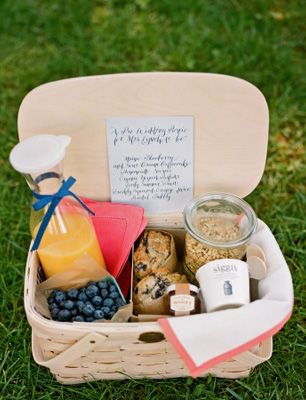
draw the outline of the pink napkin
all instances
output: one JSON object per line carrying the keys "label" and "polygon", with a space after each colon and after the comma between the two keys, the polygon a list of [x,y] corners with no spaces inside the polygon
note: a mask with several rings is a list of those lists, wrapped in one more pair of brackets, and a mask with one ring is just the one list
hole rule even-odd
{"label": "pink napkin", "polygon": [[117,280],[125,296],[130,286],[131,276],[131,267],[128,258],[133,245],[136,240],[147,225],[147,221],[144,215],[144,209],[140,207],[124,204],[105,202],[99,202],[88,199],[83,199],[86,204],[95,214],[92,218],[98,239],[105,261],[108,270]]}

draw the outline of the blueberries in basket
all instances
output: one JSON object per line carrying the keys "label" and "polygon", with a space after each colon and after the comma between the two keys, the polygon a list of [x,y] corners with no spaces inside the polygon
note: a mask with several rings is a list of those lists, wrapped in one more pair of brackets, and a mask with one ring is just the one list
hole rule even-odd
{"label": "blueberries in basket", "polygon": [[91,284],[87,287],[86,292],[87,297],[92,298],[97,295],[98,295],[99,290],[97,286]]}
{"label": "blueberries in basket", "polygon": [[99,296],[95,296],[94,298],[93,296],[92,303],[94,306],[98,306],[102,305],[103,301],[103,299]]}
{"label": "blueberries in basket", "polygon": [[79,322],[84,322],[84,317],[80,315],[77,315],[73,317],[72,320],[72,321]]}
{"label": "blueberries in basket", "polygon": [[107,287],[108,285],[106,280],[100,280],[98,283],[98,287],[101,289],[107,289]]}
{"label": "blueberries in basket", "polygon": [[118,298],[119,298],[119,294],[118,291],[114,291],[110,293],[109,297],[114,300]]}
{"label": "blueberries in basket", "polygon": [[67,298],[69,299],[76,300],[78,297],[79,291],[77,289],[73,288],[71,290],[70,288],[67,292]]}
{"label": "blueberries in basket", "polygon": [[87,317],[92,316],[95,310],[94,306],[91,304],[86,304],[83,308],[82,310],[83,314]]}
{"label": "blueberries in basket", "polygon": [[71,310],[75,307],[75,302],[71,300],[67,300],[63,302],[63,306],[61,302],[61,305],[64,309]]}
{"label": "blueberries in basket", "polygon": [[94,314],[94,318],[97,319],[104,319],[104,314],[102,310],[99,309],[95,311]]}
{"label": "blueberries in basket", "polygon": [[83,302],[85,302],[89,299],[88,298],[85,292],[86,289],[84,288],[83,287],[84,291],[80,292],[78,296],[78,299]]}
{"label": "blueberries in basket", "polygon": [[114,304],[114,300],[110,298],[106,298],[103,302],[103,306],[110,307],[112,307]]}
{"label": "blueberries in basket", "polygon": [[57,308],[57,310],[59,306],[57,306],[59,305],[55,303],[51,303],[50,305],[49,303],[49,310],[52,311],[52,310]]}
{"label": "blueberries in basket", "polygon": [[55,296],[51,295],[47,298],[49,299],[47,300],[49,305],[52,305],[50,304],[54,303],[54,297]]}
{"label": "blueberries in basket", "polygon": [[108,290],[106,289],[101,289],[100,294],[101,292],[101,297],[105,299],[108,295]]}
{"label": "blueberries in basket", "polygon": [[60,321],[70,321],[72,314],[71,316],[71,311],[70,311],[66,309],[63,309],[59,311],[57,317],[59,322]]}

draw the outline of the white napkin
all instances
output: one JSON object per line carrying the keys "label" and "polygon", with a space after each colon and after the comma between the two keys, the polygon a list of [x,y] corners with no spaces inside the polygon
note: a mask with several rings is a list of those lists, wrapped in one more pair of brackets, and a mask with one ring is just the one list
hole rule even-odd
{"label": "white napkin", "polygon": [[258,228],[252,242],[260,246],[265,253],[268,270],[266,278],[258,282],[258,291],[260,299],[240,308],[195,315],[191,316],[162,319],[158,321],[168,339],[182,358],[194,378],[198,376],[215,365],[251,348],[279,331],[291,316],[293,304],[293,287],[289,269],[275,238],[266,224],[259,220]]}

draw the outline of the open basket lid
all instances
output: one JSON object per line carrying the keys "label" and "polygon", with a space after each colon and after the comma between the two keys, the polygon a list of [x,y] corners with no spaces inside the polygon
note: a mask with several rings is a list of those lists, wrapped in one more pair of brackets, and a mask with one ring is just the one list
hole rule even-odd
{"label": "open basket lid", "polygon": [[252,192],[261,179],[264,169],[267,149],[269,116],[267,104],[263,95],[256,87],[244,80],[235,77],[206,73],[154,72],[152,73],[134,73],[73,78],[44,84],[31,91],[22,102],[18,117],[18,128],[20,140],[38,134],[70,135],[72,139],[65,160],[65,176],[73,175],[78,180],[74,190],[80,195],[99,200],[110,200],[110,189],[106,133],[106,121],[107,117],[174,116],[194,116],[194,196],[210,191],[225,191],[243,197]]}

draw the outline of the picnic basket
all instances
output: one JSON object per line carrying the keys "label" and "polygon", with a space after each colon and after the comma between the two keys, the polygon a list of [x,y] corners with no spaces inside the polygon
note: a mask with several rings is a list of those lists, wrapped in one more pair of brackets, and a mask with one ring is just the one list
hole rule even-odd
{"label": "picnic basket", "polygon": [[[72,136],[72,142],[67,154],[65,168],[67,176],[72,175],[77,178],[76,194],[99,200],[110,200],[110,190],[106,138],[106,118],[112,116],[168,116],[189,115],[194,117],[194,195],[213,190],[231,192],[241,197],[248,195],[258,184],[264,170],[268,136],[268,109],[263,95],[252,84],[237,78],[223,75],[200,73],[166,73],[137,73],[73,78],[42,85],[30,92],[22,102],[18,117],[18,129],[20,139],[39,134],[66,134]],[[29,251],[25,276],[24,299],[26,315],[32,330],[32,350],[35,361],[49,369],[57,380],[65,384],[75,384],[90,380],[138,378],[148,377],[153,379],[189,376],[188,369],[165,337],[159,324],[155,321],[120,323],[67,323],[52,321],[40,315],[35,306],[35,290],[41,279],[41,268],[36,254]],[[270,338],[253,348],[216,365],[205,373],[224,378],[239,378],[247,376],[255,366],[269,359],[272,353],[272,339]],[[183,230],[182,215],[148,215],[150,226],[172,229],[174,233]]]}

